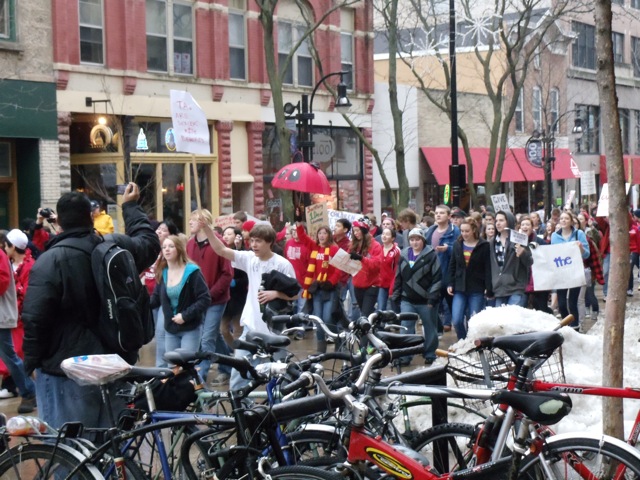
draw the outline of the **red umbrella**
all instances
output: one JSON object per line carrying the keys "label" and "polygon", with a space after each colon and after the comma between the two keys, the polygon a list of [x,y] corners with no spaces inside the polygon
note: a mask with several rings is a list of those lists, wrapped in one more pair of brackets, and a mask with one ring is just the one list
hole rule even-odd
{"label": "red umbrella", "polygon": [[303,162],[297,162],[286,165],[279,170],[274,177],[271,183],[272,187],[280,189],[291,190],[307,193],[316,193],[328,195],[333,191],[324,173],[316,164]]}

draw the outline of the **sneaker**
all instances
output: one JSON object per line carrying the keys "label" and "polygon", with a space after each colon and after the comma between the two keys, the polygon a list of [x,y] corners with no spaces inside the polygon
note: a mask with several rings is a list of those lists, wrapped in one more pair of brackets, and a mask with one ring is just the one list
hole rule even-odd
{"label": "sneaker", "polygon": [[0,399],[6,399],[13,398],[18,396],[16,392],[14,391],[10,391],[5,388],[4,388],[0,390]]}
{"label": "sneaker", "polygon": [[330,337],[326,337],[326,343],[329,344],[334,344],[335,342],[334,338]]}
{"label": "sneaker", "polygon": [[30,413],[34,411],[37,407],[36,399],[35,395],[31,397],[23,397],[17,411],[20,414]]}
{"label": "sneaker", "polygon": [[452,329],[453,328],[449,325],[444,325],[443,327],[443,331],[446,332],[450,332]]}
{"label": "sneaker", "polygon": [[226,385],[229,383],[230,377],[228,374],[223,373],[219,373],[210,383],[211,386],[221,386]]}
{"label": "sneaker", "polygon": [[633,295],[633,290],[631,289],[629,290],[627,290],[627,295],[628,297],[632,297]]}

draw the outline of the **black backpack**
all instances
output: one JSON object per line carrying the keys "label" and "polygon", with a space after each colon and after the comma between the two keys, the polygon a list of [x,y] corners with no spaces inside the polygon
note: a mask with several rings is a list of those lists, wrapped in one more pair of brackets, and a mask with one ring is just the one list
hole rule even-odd
{"label": "black backpack", "polygon": [[80,250],[90,255],[93,275],[101,301],[100,316],[97,326],[97,333],[105,347],[115,353],[122,354],[129,362],[134,354],[154,337],[155,329],[150,307],[150,300],[147,290],[140,280],[134,258],[129,251],[118,246],[115,242],[104,239],[90,251],[85,240],[70,238],[60,242],[55,246],[66,246]]}

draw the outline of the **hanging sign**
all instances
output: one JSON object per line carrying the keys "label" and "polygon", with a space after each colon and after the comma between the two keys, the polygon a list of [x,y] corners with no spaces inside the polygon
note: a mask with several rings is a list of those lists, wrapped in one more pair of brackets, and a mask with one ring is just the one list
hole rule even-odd
{"label": "hanging sign", "polygon": [[209,128],[205,114],[189,92],[174,90],[170,90],[171,113],[177,151],[197,154],[208,155],[211,153]]}
{"label": "hanging sign", "polygon": [[533,166],[539,168],[543,168],[543,154],[542,141],[538,139],[531,139],[527,144],[525,150],[526,157],[528,162]]}

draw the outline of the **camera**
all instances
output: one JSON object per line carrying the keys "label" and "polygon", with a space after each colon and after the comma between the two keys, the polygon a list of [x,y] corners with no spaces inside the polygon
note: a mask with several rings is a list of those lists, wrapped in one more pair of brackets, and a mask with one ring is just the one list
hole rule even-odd
{"label": "camera", "polygon": [[118,184],[117,186],[116,184],[117,194],[118,195],[122,195],[125,193],[126,187],[129,185],[127,184]]}
{"label": "camera", "polygon": [[48,208],[44,208],[40,210],[40,216],[41,216],[46,219],[49,219],[54,213],[52,209]]}

